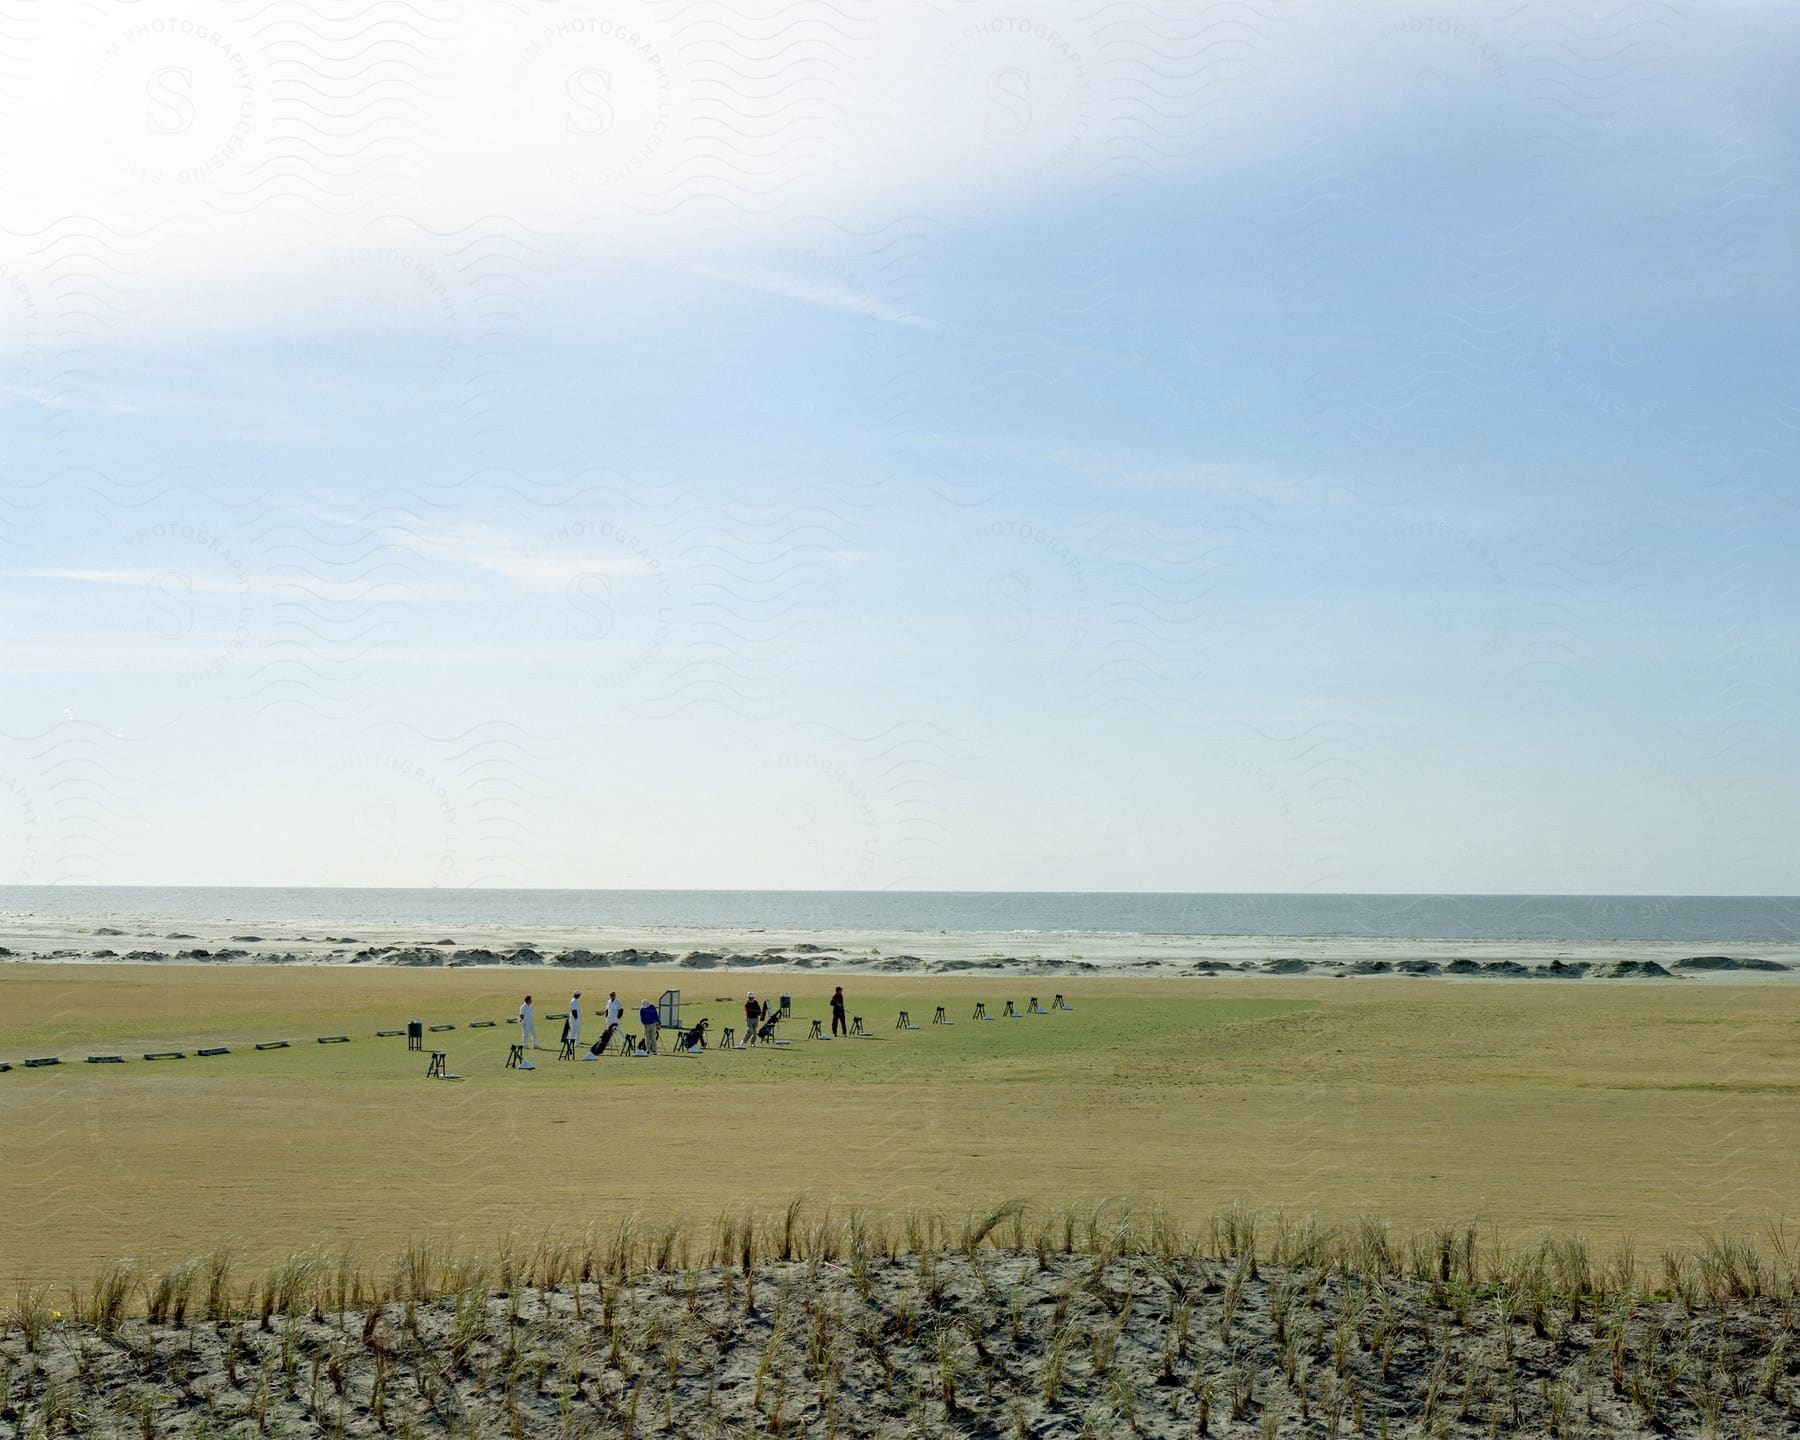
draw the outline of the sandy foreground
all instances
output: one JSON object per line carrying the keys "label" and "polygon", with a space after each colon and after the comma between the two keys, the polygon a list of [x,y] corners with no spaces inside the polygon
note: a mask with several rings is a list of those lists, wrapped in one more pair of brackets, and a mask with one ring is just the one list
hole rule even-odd
{"label": "sandy foreground", "polygon": [[1135,974],[1147,976],[1314,975],[1439,975],[1449,978],[1663,978],[1658,969],[1686,979],[1788,982],[1800,977],[1800,945],[1723,946],[1691,942],[1544,942],[1318,937],[959,932],[793,931],[659,927],[470,926],[448,932],[417,926],[359,927],[338,932],[317,926],[246,927],[241,921],[158,927],[0,916],[0,961],[426,966],[533,965],[567,969],[627,967],[908,974]]}

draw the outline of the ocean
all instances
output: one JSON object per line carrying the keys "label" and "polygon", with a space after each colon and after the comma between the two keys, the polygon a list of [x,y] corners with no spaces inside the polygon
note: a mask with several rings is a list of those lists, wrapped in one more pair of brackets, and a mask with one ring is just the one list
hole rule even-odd
{"label": "ocean", "polygon": [[453,889],[0,886],[0,918],[107,924],[302,924],[322,926],[585,926],[653,930],[668,928],[879,932],[1482,940],[1548,942],[1669,941],[1728,945],[1800,943],[1800,897],[1063,893],[1010,892]]}

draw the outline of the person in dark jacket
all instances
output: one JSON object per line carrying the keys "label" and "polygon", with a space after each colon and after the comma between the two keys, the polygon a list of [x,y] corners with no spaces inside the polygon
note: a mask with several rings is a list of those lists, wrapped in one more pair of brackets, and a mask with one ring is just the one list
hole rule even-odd
{"label": "person in dark jacket", "polygon": [[756,1034],[762,1015],[762,1009],[753,992],[749,992],[744,1006],[745,1020],[745,1045],[755,1044]]}
{"label": "person in dark jacket", "polygon": [[841,984],[834,989],[830,1003],[832,1015],[831,1032],[834,1037],[840,1034],[849,1035],[845,1014],[846,1003]]}

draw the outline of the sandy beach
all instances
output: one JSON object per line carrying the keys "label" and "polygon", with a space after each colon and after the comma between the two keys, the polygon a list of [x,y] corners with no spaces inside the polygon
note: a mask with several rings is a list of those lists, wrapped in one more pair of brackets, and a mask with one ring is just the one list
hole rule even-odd
{"label": "sandy beach", "polygon": [[1436,976],[1448,979],[1625,978],[1787,982],[1800,976],[1800,945],[1711,946],[1691,941],[1531,941],[1352,937],[768,929],[655,926],[619,927],[529,925],[322,927],[316,924],[246,926],[235,921],[170,925],[0,914],[0,960],[127,964],[338,965],[434,968],[525,966],[552,969],[621,968],[917,974],[1226,976]]}

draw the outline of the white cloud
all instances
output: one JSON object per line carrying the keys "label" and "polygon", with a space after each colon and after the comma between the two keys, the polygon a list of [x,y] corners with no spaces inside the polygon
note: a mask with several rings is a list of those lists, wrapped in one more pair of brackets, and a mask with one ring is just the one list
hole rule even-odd
{"label": "white cloud", "polygon": [[544,540],[532,540],[484,523],[415,523],[409,526],[382,529],[381,540],[427,559],[497,575],[524,590],[546,594],[562,593],[575,580],[591,576],[646,576],[658,569],[651,560],[623,546],[612,550],[556,545]]}
{"label": "white cloud", "polygon": [[109,414],[140,415],[144,413],[143,408],[135,404],[118,401],[95,401],[82,394],[53,390],[42,387],[0,382],[0,401],[15,401],[51,412],[86,411]]}
{"label": "white cloud", "polygon": [[[1600,21],[1465,16],[1419,7],[1379,13],[1272,3],[1153,13],[1129,6],[888,5],[854,12],[800,5],[771,18],[737,7],[680,8],[650,0],[526,0],[451,14],[328,0],[254,24],[232,0],[194,0],[182,6],[48,6],[22,51],[0,163],[9,172],[7,230],[31,240],[33,303],[48,307],[53,283],[92,274],[97,320],[110,336],[159,339],[202,331],[472,323],[470,312],[500,296],[569,294],[602,259],[690,272],[904,327],[929,324],[884,277],[905,270],[912,235],[1067,202],[1098,203],[1109,175],[1164,185],[1353,151],[1359,136],[1429,130],[1457,107],[1516,113],[1548,82],[1535,36],[1573,44]],[[1727,43],[1698,20],[1680,29],[1646,28],[1643,55],[1703,99],[1706,49]],[[834,246],[869,263],[857,278],[824,251]]]}
{"label": "white cloud", "polygon": [[697,276],[811,306],[870,318],[899,327],[936,331],[939,327],[934,321],[886,302],[842,278],[761,270],[708,268],[694,271]]}
{"label": "white cloud", "polygon": [[32,579],[105,586],[158,587],[177,581],[190,593],[247,595],[257,586],[249,576],[217,576],[195,575],[187,571],[77,567],[73,568],[43,568],[5,572],[8,578]]}

